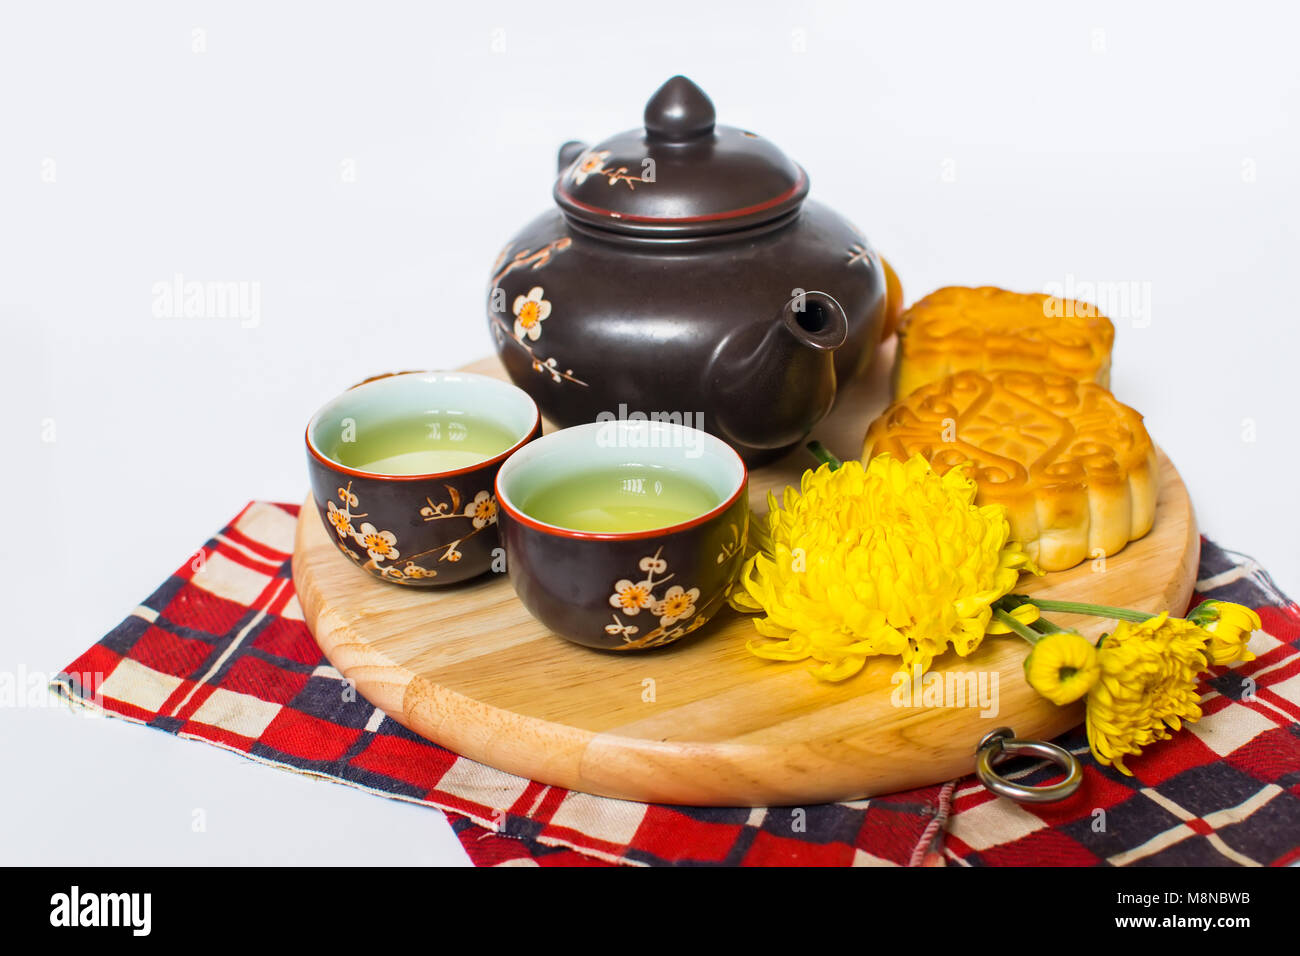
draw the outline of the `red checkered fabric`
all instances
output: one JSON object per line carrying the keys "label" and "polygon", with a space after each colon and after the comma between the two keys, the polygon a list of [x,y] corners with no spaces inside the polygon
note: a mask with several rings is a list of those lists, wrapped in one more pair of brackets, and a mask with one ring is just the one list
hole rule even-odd
{"label": "red checkered fabric", "polygon": [[[470,761],[413,734],[364,701],[325,659],[305,626],[289,567],[298,506],[252,502],[112,631],[66,668],[51,687],[78,705],[238,752],[256,761],[445,810],[468,855],[478,865],[719,865],[1286,864],[1300,856],[1300,612],[1250,560],[1203,541],[1200,593],[1257,607],[1265,627],[1251,639],[1257,660],[1217,671],[1203,689],[1204,719],[1129,764],[1132,779],[1084,758],[1085,783],[1071,800],[1043,807],[1023,806],[991,795],[971,779],[861,801],[794,808],[705,808],[652,805],[608,799],[540,784]],[[1030,784],[1048,779],[1051,769],[1037,764],[1012,775]],[[1088,753],[1080,730],[1057,741],[1080,755]]]}

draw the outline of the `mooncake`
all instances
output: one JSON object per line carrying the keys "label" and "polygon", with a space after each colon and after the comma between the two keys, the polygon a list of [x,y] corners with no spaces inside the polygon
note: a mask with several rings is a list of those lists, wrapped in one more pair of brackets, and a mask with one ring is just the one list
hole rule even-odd
{"label": "mooncake", "polygon": [[881,341],[885,340],[897,331],[903,312],[903,292],[901,283],[895,271],[887,260],[882,256],[881,262],[886,282],[886,301],[885,314],[880,337]]}
{"label": "mooncake", "polygon": [[920,386],[961,370],[1044,369],[1108,387],[1114,328],[1110,320],[1089,303],[1041,294],[1017,293],[993,287],[943,287],[911,306],[901,318],[893,381],[893,398],[902,398]]}
{"label": "mooncake", "polygon": [[1063,570],[1090,558],[1113,554],[1149,531],[1154,520],[1159,471],[1154,448],[1139,412],[1117,401],[1105,387],[1056,373],[1007,370],[994,372],[962,371],[921,387],[887,408],[869,427],[863,447],[863,461],[886,452],[903,459],[919,453],[940,473],[968,461],[967,474],[978,483],[977,504],[1000,503],[1006,507],[1012,534],[1044,571]]}

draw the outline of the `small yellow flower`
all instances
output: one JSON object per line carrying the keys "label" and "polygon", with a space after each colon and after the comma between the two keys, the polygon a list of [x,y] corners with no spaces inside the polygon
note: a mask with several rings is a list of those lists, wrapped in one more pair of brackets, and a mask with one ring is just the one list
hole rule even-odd
{"label": "small yellow flower", "polygon": [[[1033,603],[1027,602],[1017,606],[1008,613],[1021,624],[1027,626],[1040,619],[1040,609]],[[986,630],[986,634],[997,635],[1012,633],[1011,627],[1001,622],[996,618],[992,618]]]}
{"label": "small yellow flower", "polygon": [[1184,722],[1193,723],[1201,717],[1197,689],[1198,675],[1208,667],[1206,632],[1190,621],[1170,617],[1166,612],[1138,624],[1121,620],[1113,633],[1103,639],[1098,649],[1100,677],[1088,693],[1086,727],[1090,747],[1099,763],[1113,765],[1126,775],[1133,775],[1123,764],[1124,756],[1140,754],[1145,746],[1170,737],[1169,729],[1180,730]]}
{"label": "small yellow flower", "polygon": [[1084,696],[1098,680],[1101,671],[1096,647],[1080,634],[1069,630],[1047,634],[1035,644],[1024,664],[1027,681],[1039,694],[1058,705],[1068,704]]}
{"label": "small yellow flower", "polygon": [[1210,637],[1206,650],[1211,663],[1220,666],[1236,662],[1253,660],[1255,656],[1246,648],[1253,631],[1262,628],[1261,620],[1255,611],[1242,605],[1208,599],[1194,609],[1188,619],[1199,624]]}
{"label": "small yellow flower", "polygon": [[799,489],[787,487],[780,502],[770,494],[766,527],[753,536],[758,551],[746,562],[728,600],[737,610],[762,613],[753,620],[759,636],[747,642],[752,654],[782,662],[812,659],[821,663],[813,672],[822,679],[841,680],[859,672],[870,655],[891,655],[901,658],[901,669],[928,669],[934,657],[953,647],[963,657],[979,647],[992,617],[991,605],[1014,587],[1022,570],[1034,570],[1021,544],[1011,541],[1005,510],[1001,505],[975,506],[976,485],[959,466],[939,477],[919,454],[904,462],[882,454],[866,464],[850,460],[834,471],[828,464],[804,473]]}

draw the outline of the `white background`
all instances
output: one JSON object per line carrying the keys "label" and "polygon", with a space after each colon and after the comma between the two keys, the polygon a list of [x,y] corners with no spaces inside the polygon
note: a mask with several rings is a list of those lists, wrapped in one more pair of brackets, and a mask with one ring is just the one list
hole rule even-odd
{"label": "white background", "polygon": [[[1151,298],[1143,314],[1118,314],[1113,391],[1136,408],[1185,476],[1204,532],[1259,559],[1288,591],[1300,590],[1295,510],[1297,333],[1294,298],[1300,168],[1295,18],[1279,5],[1154,5],[694,3],[612,5],[304,3],[6,4],[0,18],[0,314],[3,318],[3,594],[0,667],[14,676],[54,673],[112,627],[250,498],[300,502],[307,491],[301,432],[312,410],[347,385],[381,370],[458,366],[492,350],[481,306],[486,273],[501,245],[548,203],[556,147],[570,137],[592,141],[638,124],[646,97],[670,74],[687,73],[713,97],[721,121],[761,132],[806,166],[815,195],[852,218],[897,267],[910,300],[941,284],[992,284],[1030,291],[1074,281],[1136,286]],[[464,854],[438,813],[257,766],[215,748],[33,702],[1,711],[0,863],[464,863]],[[155,319],[151,287],[174,277],[261,283],[261,321]],[[206,811],[207,832],[191,832],[193,809]]]}

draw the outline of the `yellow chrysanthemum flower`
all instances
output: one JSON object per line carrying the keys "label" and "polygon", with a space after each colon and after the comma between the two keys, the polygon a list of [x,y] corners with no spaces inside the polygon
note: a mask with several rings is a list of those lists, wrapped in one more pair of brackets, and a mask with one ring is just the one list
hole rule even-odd
{"label": "yellow chrysanthemum flower", "polygon": [[1201,715],[1197,691],[1198,675],[1208,667],[1206,632],[1190,621],[1170,617],[1166,612],[1140,623],[1120,621],[1113,633],[1105,637],[1097,650],[1101,676],[1088,693],[1086,726],[1089,743],[1096,760],[1132,775],[1123,764],[1124,756],[1140,754],[1144,746],[1170,737],[1169,729],[1180,730],[1183,722],[1195,722]]}
{"label": "yellow chrysanthemum flower", "polygon": [[766,525],[755,538],[759,549],[746,563],[729,600],[738,610],[763,614],[753,622],[760,636],[747,643],[752,653],[771,660],[821,662],[814,672],[820,678],[839,681],[860,671],[869,656],[899,656],[902,670],[918,665],[923,673],[950,646],[965,657],[977,648],[989,627],[992,604],[1015,586],[1022,570],[1035,570],[1020,544],[1009,540],[1010,528],[1002,505],[975,506],[976,485],[959,466],[939,477],[919,454],[904,462],[882,454],[866,465],[852,460],[833,470],[828,464],[804,473],[799,490],[787,486],[780,502],[770,493]]}
{"label": "yellow chrysanthemum flower", "polygon": [[1253,632],[1262,626],[1261,620],[1255,611],[1245,606],[1229,602],[1206,600],[1194,609],[1189,618],[1211,636],[1205,651],[1213,665],[1227,665],[1239,661],[1250,661],[1256,659],[1246,646]]}
{"label": "yellow chrysanthemum flower", "polygon": [[1026,678],[1031,687],[1044,697],[1058,705],[1068,704],[1084,696],[1100,677],[1100,666],[1096,647],[1082,635],[1072,631],[1059,631],[1043,636],[1034,646],[1024,663]]}

